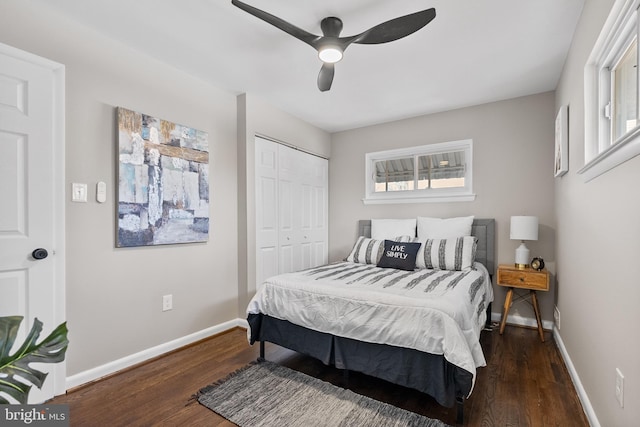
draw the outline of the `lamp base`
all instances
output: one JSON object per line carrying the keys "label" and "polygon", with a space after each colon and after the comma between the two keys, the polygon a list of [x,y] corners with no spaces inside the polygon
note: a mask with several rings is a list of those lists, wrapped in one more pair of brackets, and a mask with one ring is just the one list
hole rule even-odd
{"label": "lamp base", "polygon": [[515,264],[516,268],[520,269],[524,269],[528,267],[530,260],[529,256],[530,252],[523,240],[521,244],[516,250],[515,255]]}

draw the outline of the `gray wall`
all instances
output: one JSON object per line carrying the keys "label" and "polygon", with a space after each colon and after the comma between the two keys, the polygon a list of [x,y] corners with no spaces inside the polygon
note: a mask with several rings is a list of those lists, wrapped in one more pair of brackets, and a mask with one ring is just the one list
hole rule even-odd
{"label": "gray wall", "polygon": [[[562,105],[569,105],[569,173],[555,182],[555,209],[558,225],[557,253],[558,263],[558,305],[561,315],[561,327],[559,334],[602,426],[624,426],[637,425],[640,418],[640,337],[637,327],[640,322],[640,285],[640,264],[637,259],[640,252],[640,200],[636,186],[640,180],[640,158],[636,157],[587,183],[576,173],[584,164],[584,66],[612,6],[613,0],[587,0],[556,94],[556,111]],[[620,369],[625,376],[625,407],[620,409],[615,397],[615,368]]]}
{"label": "gray wall", "polygon": [[[409,218],[419,216],[446,217],[470,215],[496,219],[497,247],[497,262],[513,264],[515,250],[519,242],[509,240],[509,223],[511,215],[535,215],[539,217],[540,226],[539,241],[526,243],[532,253],[543,257],[552,272],[554,268],[556,231],[553,202],[554,93],[541,94],[382,124],[334,134],[332,139],[330,169],[330,261],[346,257],[356,239],[358,219],[381,218]],[[398,204],[366,205],[361,201],[365,194],[365,153],[370,152],[457,140],[474,139],[474,173],[473,182],[476,199],[472,202]],[[551,291],[539,294],[543,320],[553,320],[554,285]],[[532,319],[534,314],[528,304],[515,304],[510,314]],[[494,285],[496,296],[493,312],[499,313],[504,299],[504,289]]]}

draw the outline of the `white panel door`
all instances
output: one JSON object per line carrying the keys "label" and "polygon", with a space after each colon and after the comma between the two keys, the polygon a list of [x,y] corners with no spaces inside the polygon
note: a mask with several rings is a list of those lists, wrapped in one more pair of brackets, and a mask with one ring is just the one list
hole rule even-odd
{"label": "white panel door", "polygon": [[308,167],[312,172],[310,184],[311,190],[311,217],[310,219],[311,227],[308,240],[312,248],[312,266],[322,265],[328,263],[328,160],[313,156]]}
{"label": "white panel door", "polygon": [[256,137],[255,144],[256,212],[256,285],[260,284],[267,278],[279,273],[278,252],[278,187],[277,170],[278,166],[277,157],[277,147],[272,142]]}
{"label": "white panel door", "polygon": [[299,243],[297,233],[299,227],[298,223],[299,215],[297,214],[299,199],[298,166],[296,150],[290,148],[279,144],[273,143],[276,147],[278,152],[278,166],[279,230],[279,257],[280,273],[285,273],[299,270],[299,254],[298,247]]}
{"label": "white panel door", "polygon": [[313,223],[313,217],[312,215],[313,209],[314,189],[304,177],[308,174],[306,169],[303,173],[301,187],[301,196],[300,201],[301,205],[300,209],[301,221],[301,241],[300,245],[301,261],[300,269],[306,269],[314,266],[313,243],[312,237]]}
{"label": "white panel door", "polygon": [[[64,78],[64,67],[1,44],[0,46],[0,316],[20,315],[25,316],[15,344],[21,344],[36,318],[44,323],[40,341],[64,320],[64,201],[63,166],[64,144],[61,136],[64,128],[63,110]],[[38,369],[49,373],[42,390],[32,387],[28,403],[40,403],[65,391],[65,363],[56,364],[39,364]],[[35,249],[46,249],[48,256],[42,259],[33,255]]]}
{"label": "white panel door", "polygon": [[300,177],[302,188],[302,219],[302,240],[303,268],[308,268],[328,263],[328,258],[328,222],[327,218],[328,212],[328,160],[311,155],[305,154],[300,160],[303,167]]}

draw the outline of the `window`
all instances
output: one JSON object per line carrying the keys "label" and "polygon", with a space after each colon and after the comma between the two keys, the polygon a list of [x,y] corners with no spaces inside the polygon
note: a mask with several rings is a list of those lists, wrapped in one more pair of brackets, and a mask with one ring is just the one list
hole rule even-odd
{"label": "window", "polygon": [[620,61],[613,67],[611,71],[613,83],[612,86],[612,92],[613,114],[611,114],[612,126],[612,134],[611,143],[617,141],[635,128],[638,122],[638,88],[637,57],[637,39],[634,38],[632,44],[626,48]]}
{"label": "window", "polygon": [[395,203],[447,201],[467,201],[474,200],[475,196],[472,192],[472,140],[462,140],[366,154],[366,188],[365,203]]}
{"label": "window", "polygon": [[639,0],[616,0],[585,67],[585,166],[579,172],[588,181],[633,157],[640,154],[640,101],[638,63],[638,37],[640,33],[638,14]]}

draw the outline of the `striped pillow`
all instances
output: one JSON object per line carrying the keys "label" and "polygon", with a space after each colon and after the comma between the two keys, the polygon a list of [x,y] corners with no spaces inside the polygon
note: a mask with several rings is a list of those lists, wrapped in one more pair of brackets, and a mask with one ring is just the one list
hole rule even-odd
{"label": "striped pillow", "polygon": [[422,269],[456,270],[457,271],[466,270],[472,267],[475,260],[477,242],[477,238],[473,236],[462,236],[462,237],[443,239],[428,239],[423,241],[417,256],[416,263],[416,267]]}
{"label": "striped pillow", "polygon": [[[356,242],[348,257],[344,260],[349,262],[365,264],[378,264],[379,261],[384,251],[384,240],[373,239],[360,236]],[[394,241],[401,242],[409,242],[413,241],[413,237],[409,236],[400,236],[393,239]]]}

